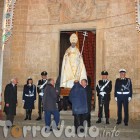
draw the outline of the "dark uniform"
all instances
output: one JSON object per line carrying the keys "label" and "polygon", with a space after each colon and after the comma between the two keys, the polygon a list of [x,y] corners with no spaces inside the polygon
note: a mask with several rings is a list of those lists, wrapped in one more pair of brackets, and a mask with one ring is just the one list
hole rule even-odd
{"label": "dark uniform", "polygon": [[128,121],[129,117],[128,111],[129,97],[131,100],[132,96],[132,86],[131,79],[129,78],[118,78],[116,79],[115,88],[115,96],[117,103],[118,110],[117,114],[118,114],[117,124],[120,124],[122,120],[122,104],[124,107],[124,124],[127,125],[128,125]]}
{"label": "dark uniform", "polygon": [[[44,93],[44,89],[47,83],[47,79],[43,79],[38,81],[37,90],[39,96],[38,97],[38,111],[39,117],[35,120],[41,120],[42,118],[43,107],[42,106],[42,97],[43,97],[42,93]],[[45,72],[44,70],[41,74],[41,76],[46,76],[47,74],[46,70]],[[46,81],[46,83],[41,89],[41,87]]]}
{"label": "dark uniform", "polygon": [[[98,118],[99,118],[97,122],[95,123],[101,123],[102,114],[103,110],[103,105],[104,107],[105,116],[106,120],[106,124],[109,124],[109,120],[110,114],[109,109],[110,97],[110,93],[112,89],[112,81],[110,81],[107,79],[103,80],[99,80],[97,87],[96,87],[98,99],[99,109],[98,114]],[[101,75],[108,75],[108,72],[107,71],[103,71],[102,70]]]}
{"label": "dark uniform", "polygon": [[32,109],[34,109],[34,103],[36,99],[36,86],[32,84],[33,85],[30,85],[26,84],[25,86],[24,84],[23,94],[23,98],[22,98],[24,102],[24,107],[22,108],[26,109],[26,116],[25,120],[29,119],[30,121],[31,119]]}

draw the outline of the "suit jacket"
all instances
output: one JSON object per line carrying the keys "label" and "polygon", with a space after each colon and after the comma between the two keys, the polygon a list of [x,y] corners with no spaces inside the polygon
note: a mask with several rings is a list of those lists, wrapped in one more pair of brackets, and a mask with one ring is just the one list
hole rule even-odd
{"label": "suit jacket", "polygon": [[[4,107],[4,111],[6,114],[7,115],[16,115],[16,111],[17,99],[17,87],[15,84],[14,88],[11,82],[10,84],[7,84],[5,88],[4,95],[5,106]],[[9,104],[9,107],[6,106],[6,104]]]}
{"label": "suit jacket", "polygon": [[55,88],[52,86],[54,85],[48,84],[45,86],[43,98],[42,100],[43,104],[43,110],[46,111],[56,111],[57,109],[56,103],[57,101],[57,94]]}
{"label": "suit jacket", "polygon": [[75,83],[71,90],[69,95],[69,99],[72,104],[72,111],[74,115],[83,114],[88,113],[87,97],[87,93],[85,89],[79,84],[81,83]]}

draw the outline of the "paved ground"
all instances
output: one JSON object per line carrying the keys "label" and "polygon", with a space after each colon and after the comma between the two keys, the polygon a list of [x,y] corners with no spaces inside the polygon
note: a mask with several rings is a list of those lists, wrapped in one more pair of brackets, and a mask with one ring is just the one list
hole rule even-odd
{"label": "paved ground", "polygon": [[[105,124],[105,122],[100,123],[102,124],[97,124],[95,123],[97,118],[96,116],[92,116],[92,127],[86,131],[87,133],[88,134],[84,133],[84,136],[81,138],[80,136],[74,135],[73,136],[73,137],[68,138],[69,135],[70,137],[70,131],[67,131],[69,127],[71,127],[73,124],[73,118],[70,114],[66,112],[64,115],[62,112],[61,117],[61,122],[62,120],[64,121],[64,125],[61,124],[60,131],[59,131],[56,133],[57,137],[53,132],[49,133],[44,133],[44,129],[43,131],[44,125],[44,120],[38,121],[34,120],[37,118],[34,116],[33,116],[31,121],[27,120],[28,121],[24,121],[24,116],[16,116],[14,124],[20,128],[18,128],[14,127],[7,130],[9,131],[4,131],[4,127],[1,126],[0,129],[0,140],[13,140],[17,139],[22,140],[42,140],[46,139],[55,140],[61,139],[59,140],[68,139],[74,140],[78,139],[83,140],[83,139],[90,140],[140,140],[140,121],[132,120],[131,119],[128,126],[124,126],[123,122],[120,126],[116,125],[116,120],[112,119],[110,120],[110,124],[108,125]],[[31,130],[26,131],[24,129],[27,128],[28,125],[29,130],[31,127]],[[8,134],[5,138],[4,133],[5,132],[5,134]],[[37,129],[39,130],[35,131],[36,127]],[[26,132],[28,133],[26,134],[25,132]],[[19,138],[15,138],[16,137],[17,137]],[[33,135],[34,133],[34,137]]]}

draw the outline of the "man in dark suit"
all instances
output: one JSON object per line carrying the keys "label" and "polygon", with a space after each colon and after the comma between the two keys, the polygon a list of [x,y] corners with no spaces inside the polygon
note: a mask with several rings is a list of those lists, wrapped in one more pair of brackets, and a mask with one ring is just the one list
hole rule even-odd
{"label": "man in dark suit", "polygon": [[89,84],[88,85],[88,81],[86,79],[82,79],[81,82],[81,84],[86,91],[87,95],[86,93],[87,97],[87,100],[88,112],[86,115],[85,121],[86,120],[88,124],[88,127],[92,126],[91,125],[91,108],[92,94],[92,90]]}
{"label": "man in dark suit", "polygon": [[11,122],[13,125],[14,117],[16,114],[17,99],[17,85],[18,81],[17,78],[13,78],[11,81],[11,83],[7,84],[5,88],[4,95],[5,106],[4,107],[4,111],[6,115],[6,120],[12,121]]}
{"label": "man in dark suit", "polygon": [[98,117],[98,121],[95,123],[101,123],[102,114],[103,110],[103,106],[104,108],[105,116],[106,120],[106,124],[109,124],[109,116],[110,112],[109,111],[110,95],[112,88],[112,81],[108,80],[108,72],[106,71],[102,71],[101,73],[102,77],[102,80],[99,80],[98,85],[97,84],[96,88],[98,99],[99,108]]}
{"label": "man in dark suit", "polygon": [[114,92],[115,99],[117,103],[118,113],[117,111],[118,117],[116,125],[117,123],[118,125],[121,124],[122,118],[122,104],[124,108],[124,123],[126,127],[128,124],[129,115],[128,113],[129,103],[132,98],[132,83],[130,78],[126,78],[126,71],[125,69],[121,69],[119,70],[120,74],[120,78],[118,78],[116,79],[115,88],[115,94]]}
{"label": "man in dark suit", "polygon": [[42,103],[42,98],[44,93],[44,89],[47,83],[47,73],[48,72],[45,71],[41,72],[41,75],[42,79],[38,81],[37,87],[37,91],[39,96],[38,97],[38,113],[39,115],[37,119],[36,120],[38,121],[42,119],[42,114],[43,110]]}

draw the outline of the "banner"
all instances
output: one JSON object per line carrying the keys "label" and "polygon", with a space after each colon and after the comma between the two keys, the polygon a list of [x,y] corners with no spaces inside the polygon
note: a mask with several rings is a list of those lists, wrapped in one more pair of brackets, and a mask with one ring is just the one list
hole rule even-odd
{"label": "banner", "polygon": [[4,0],[4,4],[3,17],[2,27],[3,33],[2,38],[2,42],[4,45],[7,40],[8,40],[12,33],[13,23],[13,16],[15,5],[16,0]]}

